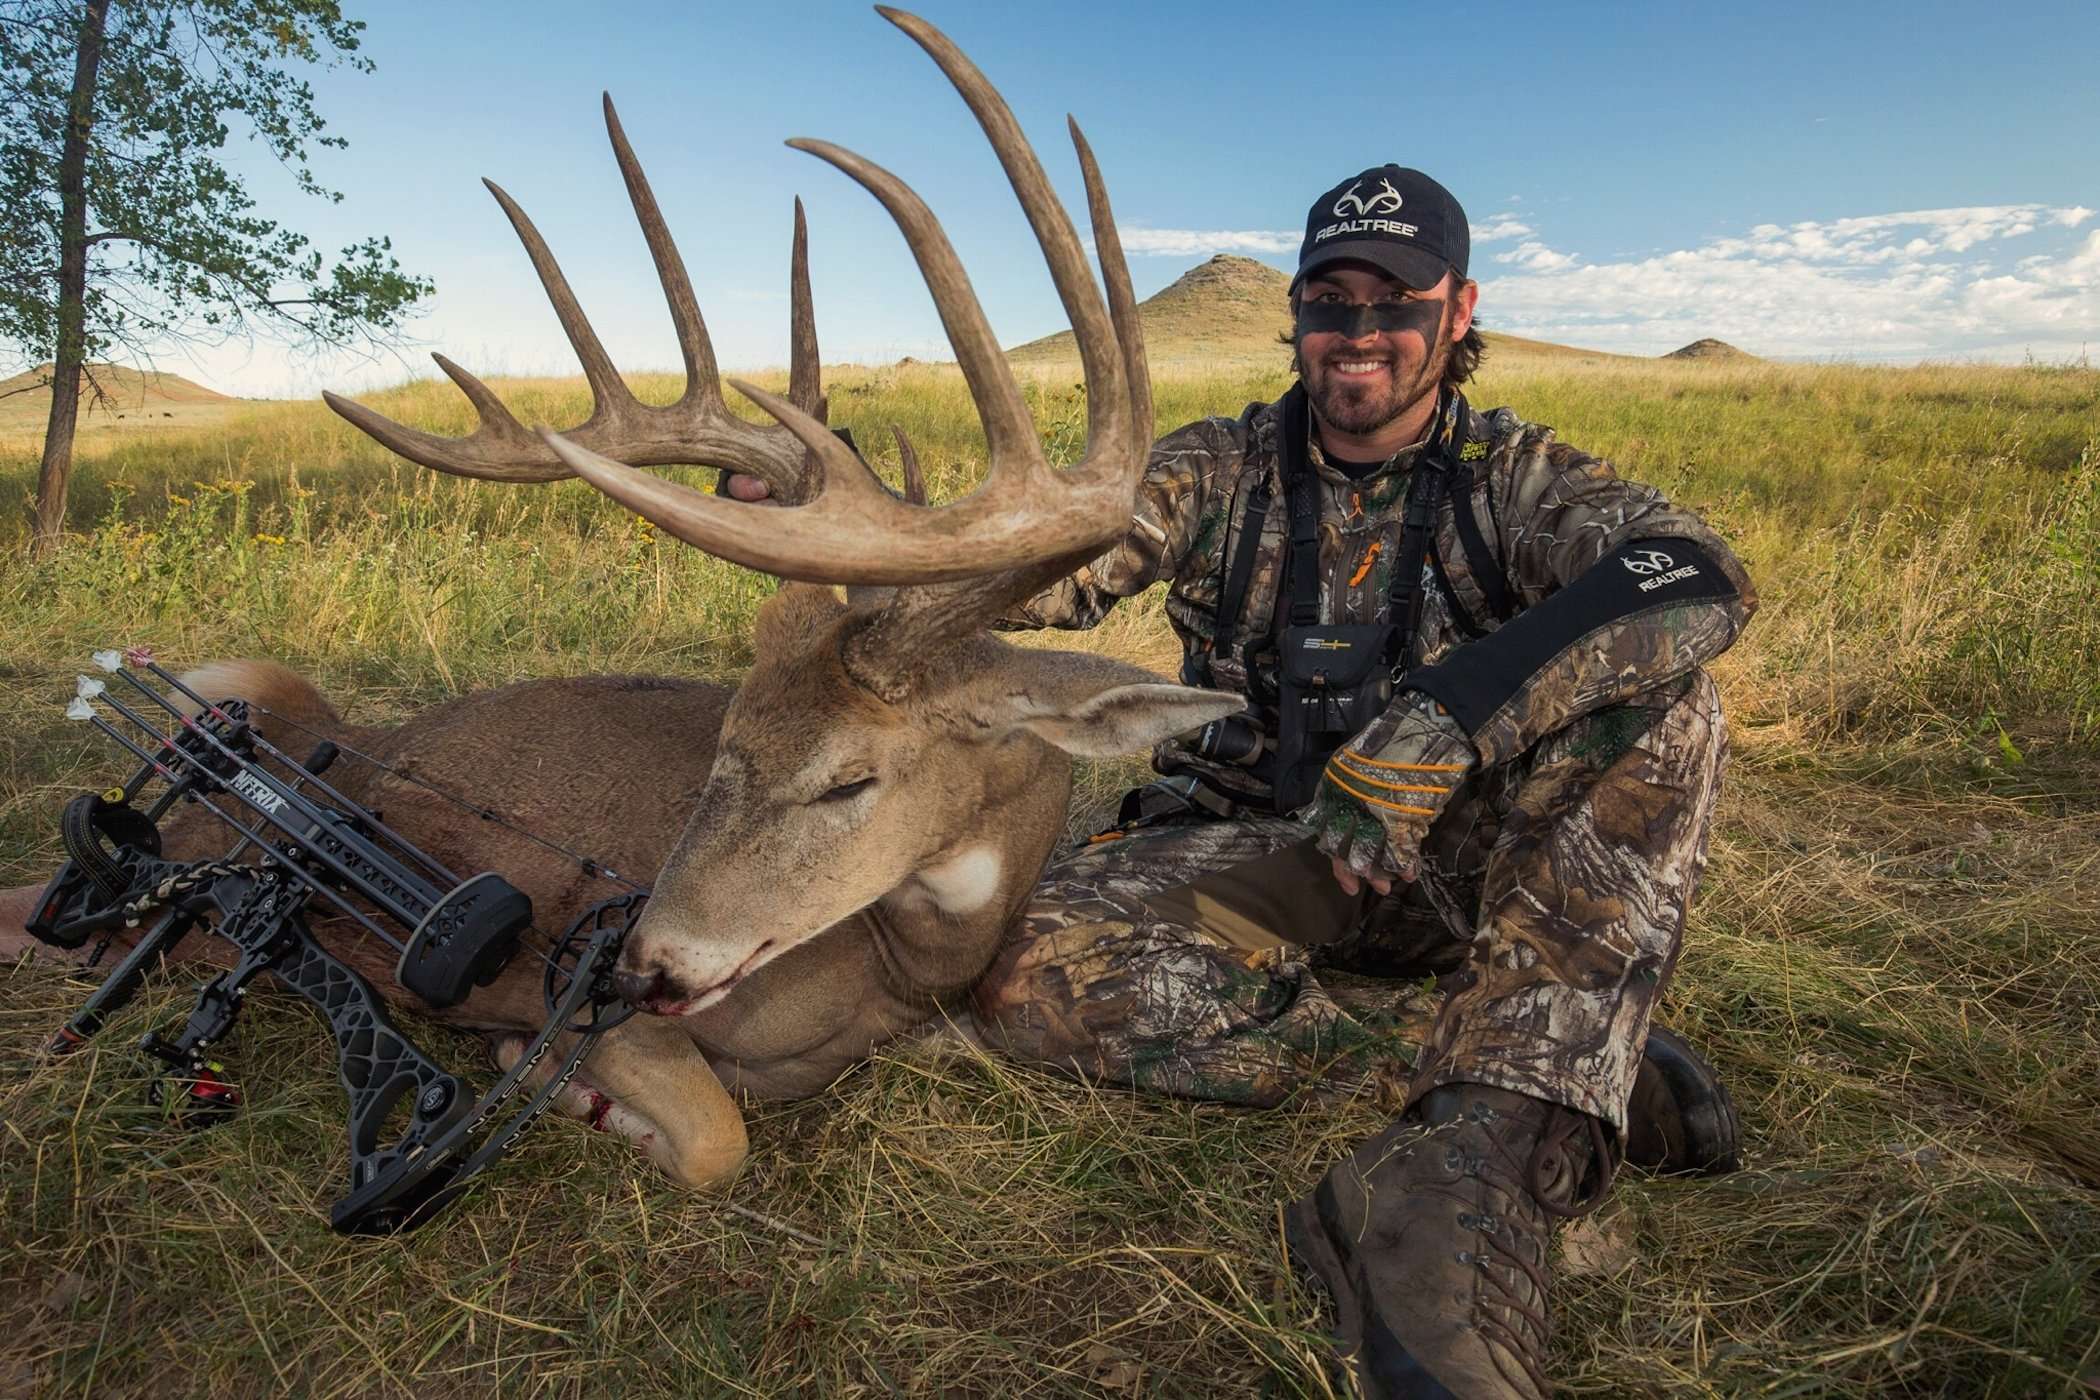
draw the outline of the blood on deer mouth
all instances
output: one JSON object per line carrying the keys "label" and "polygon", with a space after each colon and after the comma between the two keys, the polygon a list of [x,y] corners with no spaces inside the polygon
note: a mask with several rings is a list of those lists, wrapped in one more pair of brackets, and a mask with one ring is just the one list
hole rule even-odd
{"label": "blood on deer mouth", "polygon": [[719,1003],[751,972],[766,959],[778,940],[769,938],[762,943],[724,979],[679,1002],[663,1004],[661,1008],[653,1004],[643,1008],[659,1015],[687,1015]]}

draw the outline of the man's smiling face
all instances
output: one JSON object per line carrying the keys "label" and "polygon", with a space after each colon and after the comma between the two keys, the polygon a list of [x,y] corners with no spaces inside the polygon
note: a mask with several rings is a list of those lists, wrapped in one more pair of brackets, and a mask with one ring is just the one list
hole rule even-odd
{"label": "man's smiling face", "polygon": [[1368,264],[1342,263],[1308,277],[1301,287],[1297,342],[1302,381],[1324,426],[1350,437],[1371,437],[1436,392],[1452,347],[1470,325],[1475,290],[1471,283],[1458,284],[1449,272],[1433,287],[1412,290]]}

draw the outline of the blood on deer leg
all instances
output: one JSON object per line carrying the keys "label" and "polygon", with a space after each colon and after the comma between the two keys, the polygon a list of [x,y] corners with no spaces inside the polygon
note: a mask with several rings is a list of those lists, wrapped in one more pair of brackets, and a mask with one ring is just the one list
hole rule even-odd
{"label": "blood on deer leg", "polygon": [[[741,1166],[748,1152],[748,1139],[741,1113],[698,1049],[675,1023],[639,1016],[605,1034],[552,1106],[560,1114],[628,1139],[673,1180],[696,1188],[726,1183]],[[526,1041],[520,1036],[504,1036],[494,1045],[498,1064],[506,1069],[514,1064]],[[537,1079],[547,1073],[552,1055],[532,1072]]]}

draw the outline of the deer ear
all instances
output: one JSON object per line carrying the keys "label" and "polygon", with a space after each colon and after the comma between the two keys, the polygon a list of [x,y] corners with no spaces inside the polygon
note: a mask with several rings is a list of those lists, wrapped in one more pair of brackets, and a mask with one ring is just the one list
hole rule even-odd
{"label": "deer ear", "polygon": [[1244,709],[1245,699],[1232,694],[1153,681],[1112,687],[1065,711],[1024,717],[1019,725],[1076,758],[1106,759],[1148,750],[1158,743]]}
{"label": "deer ear", "polygon": [[846,605],[829,586],[790,581],[784,581],[776,593],[761,605],[755,623],[755,651],[760,656],[783,655],[797,648],[811,635],[834,622],[847,610]]}
{"label": "deer ear", "polygon": [[953,697],[973,732],[993,742],[1027,730],[1076,758],[1112,758],[1143,751],[1164,740],[1245,708],[1244,698],[1229,693],[1170,684],[1135,666],[1081,653],[1002,648],[1008,654]]}

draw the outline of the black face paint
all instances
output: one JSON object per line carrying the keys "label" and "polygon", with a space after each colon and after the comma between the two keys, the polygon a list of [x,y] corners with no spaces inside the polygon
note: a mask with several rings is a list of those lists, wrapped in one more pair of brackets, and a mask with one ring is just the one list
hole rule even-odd
{"label": "black face paint", "polygon": [[1445,297],[1431,299],[1387,300],[1372,304],[1313,301],[1301,302],[1296,322],[1296,331],[1299,336],[1318,333],[1339,334],[1355,340],[1373,332],[1419,334],[1427,346],[1440,325],[1445,307]]}

